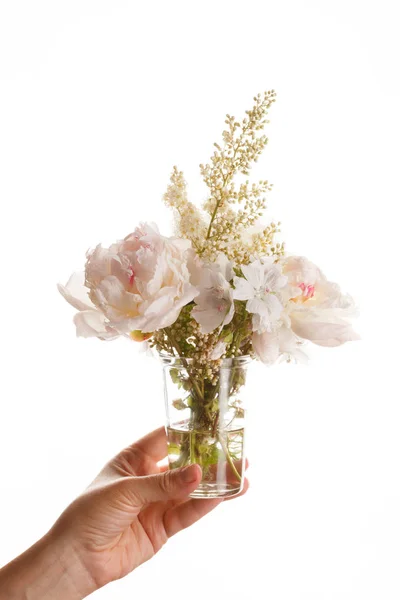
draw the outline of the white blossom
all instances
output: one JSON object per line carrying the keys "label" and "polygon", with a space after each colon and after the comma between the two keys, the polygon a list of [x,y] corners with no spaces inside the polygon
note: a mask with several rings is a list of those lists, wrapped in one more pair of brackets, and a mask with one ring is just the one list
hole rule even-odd
{"label": "white blossom", "polygon": [[234,277],[234,284],[235,288],[233,294],[234,299],[241,300],[247,300],[246,307],[247,311],[253,315],[252,319],[253,331],[260,333],[267,331],[273,331],[280,317],[284,307],[283,302],[282,291],[287,283],[287,277],[282,274],[282,270],[280,265],[273,262],[273,259],[265,259],[262,263],[258,258],[248,265],[243,265],[241,268],[244,277]]}
{"label": "white blossom", "polygon": [[210,333],[218,327],[226,325],[230,323],[234,314],[233,291],[230,282],[233,276],[233,270],[232,265],[228,259],[222,253],[218,255],[217,260],[213,263],[202,266],[198,263],[195,265],[196,271],[194,276],[198,283],[199,294],[195,299],[196,304],[191,313],[194,319],[199,323],[201,333],[205,334]]}

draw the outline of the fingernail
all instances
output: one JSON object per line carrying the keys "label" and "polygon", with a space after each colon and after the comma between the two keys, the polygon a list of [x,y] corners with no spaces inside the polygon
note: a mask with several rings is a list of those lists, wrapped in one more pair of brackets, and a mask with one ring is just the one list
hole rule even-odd
{"label": "fingernail", "polygon": [[180,474],[181,480],[185,483],[191,483],[195,481],[197,479],[198,475],[198,469],[199,469],[198,465],[189,465],[182,470]]}

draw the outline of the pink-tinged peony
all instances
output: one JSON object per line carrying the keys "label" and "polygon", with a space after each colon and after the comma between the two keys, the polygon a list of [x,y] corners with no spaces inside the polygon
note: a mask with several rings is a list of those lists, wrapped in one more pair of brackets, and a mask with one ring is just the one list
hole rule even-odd
{"label": "pink-tinged peony", "polygon": [[283,325],[270,332],[266,331],[262,333],[253,332],[252,340],[253,348],[258,358],[265,364],[274,364],[280,358],[294,359],[297,362],[306,363],[308,359],[306,354],[300,348],[301,343],[291,329]]}
{"label": "pink-tinged peony", "polygon": [[70,304],[79,311],[74,318],[74,322],[76,326],[77,334],[83,337],[97,337],[103,340],[108,340],[116,338],[120,335],[114,328],[110,326],[104,314],[98,311],[96,307],[91,301],[88,295],[89,290],[84,286],[85,276],[84,272],[77,272],[72,275],[65,286],[58,284],[59,291]]}
{"label": "pink-tinged peony", "polygon": [[287,284],[287,277],[282,274],[282,269],[280,264],[274,263],[273,259],[265,258],[262,263],[258,258],[248,265],[243,265],[241,268],[244,277],[234,277],[234,284],[235,288],[233,294],[234,299],[241,300],[247,300],[246,307],[247,311],[252,314],[253,331],[260,333],[267,331],[273,331],[278,322],[284,307],[284,289]]}
{"label": "pink-tinged peony", "polygon": [[342,293],[339,286],[335,283],[328,281],[319,268],[304,257],[291,256],[284,261],[283,270],[287,277],[293,293],[292,297],[288,304],[286,313],[289,318],[293,332],[301,338],[307,339],[321,346],[337,346],[346,342],[359,339],[358,335],[353,330],[347,319],[356,315],[354,301],[350,296]]}
{"label": "pink-tinged peony", "polygon": [[[155,225],[143,224],[123,240],[114,244],[108,248],[97,247],[87,255],[84,287],[77,290],[76,285],[71,286],[71,278],[66,287],[59,286],[59,290],[74,307],[86,314],[79,313],[75,318],[78,335],[99,337],[105,339],[119,335],[129,335],[134,332],[133,337],[137,339],[138,332],[147,333],[169,326],[175,322],[183,306],[191,302],[198,292],[190,282],[190,275],[186,263],[191,241],[162,237]],[[94,312],[103,329],[99,329],[94,322]]]}
{"label": "pink-tinged peony", "polygon": [[234,314],[233,291],[230,282],[233,276],[233,269],[229,260],[221,253],[215,262],[210,264],[202,265],[198,262],[194,265],[193,275],[198,283],[197,287],[199,291],[198,295],[195,299],[196,306],[192,310],[192,316],[199,323],[201,333],[208,334],[218,327],[226,325],[230,323]]}

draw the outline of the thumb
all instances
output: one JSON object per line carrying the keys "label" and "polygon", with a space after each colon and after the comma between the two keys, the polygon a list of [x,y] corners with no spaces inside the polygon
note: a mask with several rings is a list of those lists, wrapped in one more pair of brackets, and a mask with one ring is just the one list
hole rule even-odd
{"label": "thumb", "polygon": [[[201,468],[198,464],[193,464],[188,466],[167,471],[159,474],[140,477],[136,477],[130,478],[129,488],[133,497],[142,504],[146,504],[159,501],[167,501],[173,498],[188,496],[197,486],[201,479],[202,473]],[[125,483],[128,485],[128,478]]]}

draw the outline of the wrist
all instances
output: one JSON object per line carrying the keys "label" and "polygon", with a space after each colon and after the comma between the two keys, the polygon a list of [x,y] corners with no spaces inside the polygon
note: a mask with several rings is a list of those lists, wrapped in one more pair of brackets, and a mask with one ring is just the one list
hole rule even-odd
{"label": "wrist", "polygon": [[68,539],[55,535],[51,529],[46,535],[24,553],[0,570],[0,600],[60,600],[81,600],[96,590],[94,583]]}

